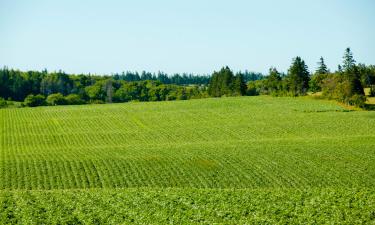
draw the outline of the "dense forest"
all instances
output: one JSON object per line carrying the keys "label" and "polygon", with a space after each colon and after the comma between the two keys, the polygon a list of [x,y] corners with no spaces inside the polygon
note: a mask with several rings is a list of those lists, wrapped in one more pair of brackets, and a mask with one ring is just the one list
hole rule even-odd
{"label": "dense forest", "polygon": [[3,67],[0,71],[0,107],[5,107],[12,101],[22,102],[22,106],[64,105],[96,103],[104,103],[138,101],[152,101],[181,100],[210,97],[253,95],[299,96],[317,92],[321,92],[323,97],[336,100],[347,104],[363,107],[366,100],[364,92],[364,87],[370,88],[370,95],[375,95],[375,66],[367,66],[363,64],[356,64],[351,50],[347,48],[344,53],[343,64],[338,66],[337,70],[333,72],[330,71],[321,56],[316,72],[310,73],[307,66],[301,57],[294,58],[287,74],[280,73],[276,68],[271,68],[267,76],[257,73],[245,71],[234,74],[230,67],[224,67],[211,75],[175,74],[171,76],[161,72],[156,74],[147,72],[124,72],[120,74],[108,75],[67,74],[62,71],[54,72],[40,71],[30,71],[24,72]]}

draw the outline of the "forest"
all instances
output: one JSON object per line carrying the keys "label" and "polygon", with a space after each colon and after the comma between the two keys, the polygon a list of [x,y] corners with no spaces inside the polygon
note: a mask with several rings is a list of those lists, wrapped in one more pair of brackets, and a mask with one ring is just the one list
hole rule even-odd
{"label": "forest", "polygon": [[322,97],[336,100],[343,103],[364,108],[366,100],[364,88],[370,88],[370,96],[375,96],[375,66],[356,63],[350,48],[347,48],[344,53],[342,65],[338,65],[337,70],[331,72],[325,63],[324,58],[320,58],[316,71],[310,72],[304,60],[298,56],[293,59],[291,65],[286,74],[280,72],[275,68],[270,68],[268,75],[248,71],[235,73],[227,66],[211,75],[175,74],[171,76],[163,72],[153,73],[143,71],[140,75],[138,72],[124,72],[120,74],[106,75],[76,74],[68,74],[62,71],[55,72],[41,71],[20,71],[5,67],[0,70],[0,107],[6,107],[14,101],[22,102],[21,106],[26,106],[30,107],[52,105],[70,105],[138,101],[161,101],[182,100],[211,97],[254,95],[293,96],[301,96],[313,93],[321,93]]}

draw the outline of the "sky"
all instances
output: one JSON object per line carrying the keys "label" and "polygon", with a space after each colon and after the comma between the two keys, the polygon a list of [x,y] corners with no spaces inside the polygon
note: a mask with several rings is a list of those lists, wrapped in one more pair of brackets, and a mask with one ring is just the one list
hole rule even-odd
{"label": "sky", "polygon": [[315,71],[320,56],[324,57],[329,68],[334,71],[342,60],[345,48],[350,47],[357,62],[368,64],[375,64],[375,0],[285,0],[281,1],[261,0],[257,1],[251,0],[132,0],[0,0],[0,66],[23,70],[41,70],[45,68],[49,71],[61,70],[70,73],[110,74],[125,71],[148,71],[153,72],[209,74],[227,65],[234,71],[245,70],[266,73],[271,66],[276,67],[279,71],[286,72],[294,57],[301,56],[307,64],[310,71]]}

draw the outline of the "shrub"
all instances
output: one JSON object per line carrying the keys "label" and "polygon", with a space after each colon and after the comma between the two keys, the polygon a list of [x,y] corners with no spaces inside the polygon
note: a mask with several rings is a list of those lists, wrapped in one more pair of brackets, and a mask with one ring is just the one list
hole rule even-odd
{"label": "shrub", "polygon": [[79,95],[75,94],[71,94],[65,97],[66,104],[71,105],[80,105],[85,103],[85,102]]}
{"label": "shrub", "polygon": [[24,101],[24,105],[30,107],[42,106],[46,104],[45,100],[45,96],[44,96],[40,94],[33,96],[35,95],[31,94],[27,96]]}
{"label": "shrub", "polygon": [[0,108],[4,108],[8,106],[8,104],[6,100],[2,98],[0,98]]}
{"label": "shrub", "polygon": [[246,95],[250,96],[254,96],[259,95],[259,91],[257,87],[256,82],[252,81],[248,83],[247,88]]}
{"label": "shrub", "polygon": [[61,93],[55,93],[57,94],[52,94],[48,96],[46,101],[48,105],[53,105],[51,106],[58,105],[65,105],[66,103],[66,101],[64,97]]}
{"label": "shrub", "polygon": [[354,94],[356,95],[354,95],[348,99],[348,103],[351,105],[358,106],[356,107],[364,108],[366,104],[365,105],[366,99],[366,97],[362,95]]}

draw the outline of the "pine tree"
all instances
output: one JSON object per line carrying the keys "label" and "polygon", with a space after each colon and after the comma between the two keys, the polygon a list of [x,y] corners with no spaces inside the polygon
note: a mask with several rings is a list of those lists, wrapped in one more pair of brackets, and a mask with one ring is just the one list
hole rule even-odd
{"label": "pine tree", "polygon": [[246,91],[247,87],[244,78],[245,77],[241,74],[243,73],[239,73],[235,76],[233,84],[233,90],[236,96],[237,95],[241,95],[241,96],[246,94]]}
{"label": "pine tree", "polygon": [[324,61],[323,57],[320,57],[320,61],[318,63],[318,69],[316,70],[316,74],[322,75],[320,74],[325,74],[329,73],[328,69]]}
{"label": "pine tree", "polygon": [[355,61],[353,57],[353,53],[352,53],[350,48],[346,48],[343,58],[343,70],[346,71],[351,70],[355,65]]}
{"label": "pine tree", "polygon": [[306,94],[309,86],[310,74],[309,76],[308,68],[304,61],[299,57],[297,56],[293,61],[291,66],[288,71],[288,75],[287,80],[289,88],[289,91],[293,96],[304,95]]}
{"label": "pine tree", "polygon": [[220,97],[224,95],[234,95],[234,81],[235,81],[233,73],[228,66],[222,68],[219,72],[214,72],[210,80],[209,91],[208,91],[211,96],[216,97]]}
{"label": "pine tree", "polygon": [[281,87],[281,81],[282,79],[279,72],[278,72],[276,68],[270,68],[269,70],[269,74],[265,82],[266,82],[266,86],[269,94],[278,94],[275,92],[278,92]]}
{"label": "pine tree", "polygon": [[356,94],[360,95],[364,95],[364,90],[360,80],[360,74],[357,66],[354,59],[353,54],[350,49],[351,48],[347,48],[345,51],[343,59],[343,67],[344,71],[345,79],[349,81],[350,85],[350,91],[351,95],[355,95]]}

